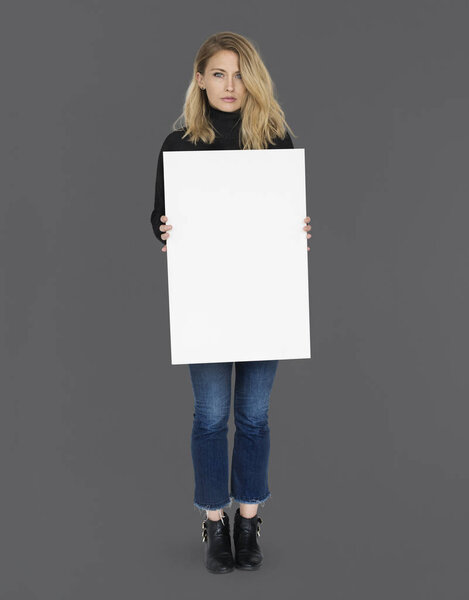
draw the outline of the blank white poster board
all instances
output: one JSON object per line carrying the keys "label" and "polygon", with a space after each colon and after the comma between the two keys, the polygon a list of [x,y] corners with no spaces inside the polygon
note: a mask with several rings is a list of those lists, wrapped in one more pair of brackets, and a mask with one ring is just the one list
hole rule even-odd
{"label": "blank white poster board", "polygon": [[311,358],[309,313],[307,233],[302,229],[306,224],[305,149],[267,149],[263,150],[227,150],[175,151],[163,152],[166,215],[173,228],[167,241],[167,256],[171,353],[171,364],[177,364],[295,359]]}

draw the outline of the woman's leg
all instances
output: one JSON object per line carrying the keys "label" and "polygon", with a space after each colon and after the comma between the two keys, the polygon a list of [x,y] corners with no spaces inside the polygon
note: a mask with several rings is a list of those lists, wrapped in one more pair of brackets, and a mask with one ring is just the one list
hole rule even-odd
{"label": "woman's leg", "polygon": [[201,363],[189,365],[191,379],[194,395],[194,415],[191,439],[191,448],[194,470],[195,487],[194,496],[194,506],[207,511],[207,516],[212,520],[218,520],[223,514],[222,509],[227,506],[231,506],[232,501],[229,495],[228,484],[228,441],[227,437],[231,398],[231,378],[233,362],[223,363]]}
{"label": "woman's leg", "polygon": [[271,391],[278,365],[278,359],[267,361],[254,361],[236,362],[236,375],[234,404],[235,432],[231,471],[231,495],[234,500],[240,503],[240,512],[243,517],[250,518],[257,514],[258,504],[264,502],[271,495],[268,486],[268,465],[270,450],[270,431],[268,423],[268,414]]}

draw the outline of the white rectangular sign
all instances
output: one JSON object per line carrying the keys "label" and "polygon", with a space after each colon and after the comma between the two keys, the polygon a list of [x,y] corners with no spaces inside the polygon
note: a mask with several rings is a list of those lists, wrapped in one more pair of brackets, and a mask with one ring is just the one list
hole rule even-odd
{"label": "white rectangular sign", "polygon": [[166,215],[173,228],[167,241],[167,257],[171,351],[172,365],[178,364],[311,358],[310,341],[307,234],[304,230],[306,213],[305,168],[305,149],[267,149],[263,150],[230,150],[176,151],[163,152]]}

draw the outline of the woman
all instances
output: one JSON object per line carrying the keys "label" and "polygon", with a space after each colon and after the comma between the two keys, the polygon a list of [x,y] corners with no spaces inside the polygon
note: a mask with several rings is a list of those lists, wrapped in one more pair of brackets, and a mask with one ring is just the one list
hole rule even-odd
{"label": "woman", "polygon": [[[270,394],[279,360],[235,362],[236,375],[234,409],[236,427],[231,470],[231,493],[228,492],[228,447],[227,436],[231,397],[231,378],[233,363],[202,363],[189,365],[194,398],[194,415],[191,444],[195,481],[194,505],[205,512],[202,539],[206,543],[204,557],[205,568],[214,573],[228,573],[235,567],[252,571],[261,567],[263,556],[258,541],[262,519],[257,514],[259,504],[263,504],[270,495],[267,477],[270,444],[268,416]],[[253,44],[243,36],[230,32],[222,32],[209,37],[200,48],[194,62],[193,77],[187,91],[183,114],[185,126],[177,128],[175,123],[171,132],[164,141],[158,158],[154,209],[150,217],[155,237],[164,244],[161,251],[167,252],[166,242],[173,227],[165,214],[164,195],[163,151],[200,150],[293,148],[282,109],[274,97],[272,80]],[[233,533],[235,552],[234,559],[231,548],[229,518],[222,509],[231,506],[233,499],[241,504],[235,513]],[[311,225],[304,225],[303,230],[310,231]],[[309,224],[310,217],[303,219]]]}

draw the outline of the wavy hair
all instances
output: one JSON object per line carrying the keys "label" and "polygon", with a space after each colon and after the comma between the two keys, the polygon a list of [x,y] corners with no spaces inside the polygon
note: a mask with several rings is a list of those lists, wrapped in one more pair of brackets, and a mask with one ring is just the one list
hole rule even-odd
{"label": "wavy hair", "polygon": [[204,74],[209,59],[220,50],[234,51],[239,56],[239,68],[246,91],[241,107],[240,146],[243,149],[264,149],[274,142],[275,137],[284,139],[287,129],[296,138],[286,121],[284,112],[275,97],[275,85],[254,44],[244,36],[228,31],[212,34],[200,47],[194,60],[192,79],[186,91],[183,111],[173,124],[173,130],[187,129],[183,137],[195,144],[200,140],[211,145],[215,139],[215,133],[209,120],[209,104],[206,92],[197,85],[196,72]]}

